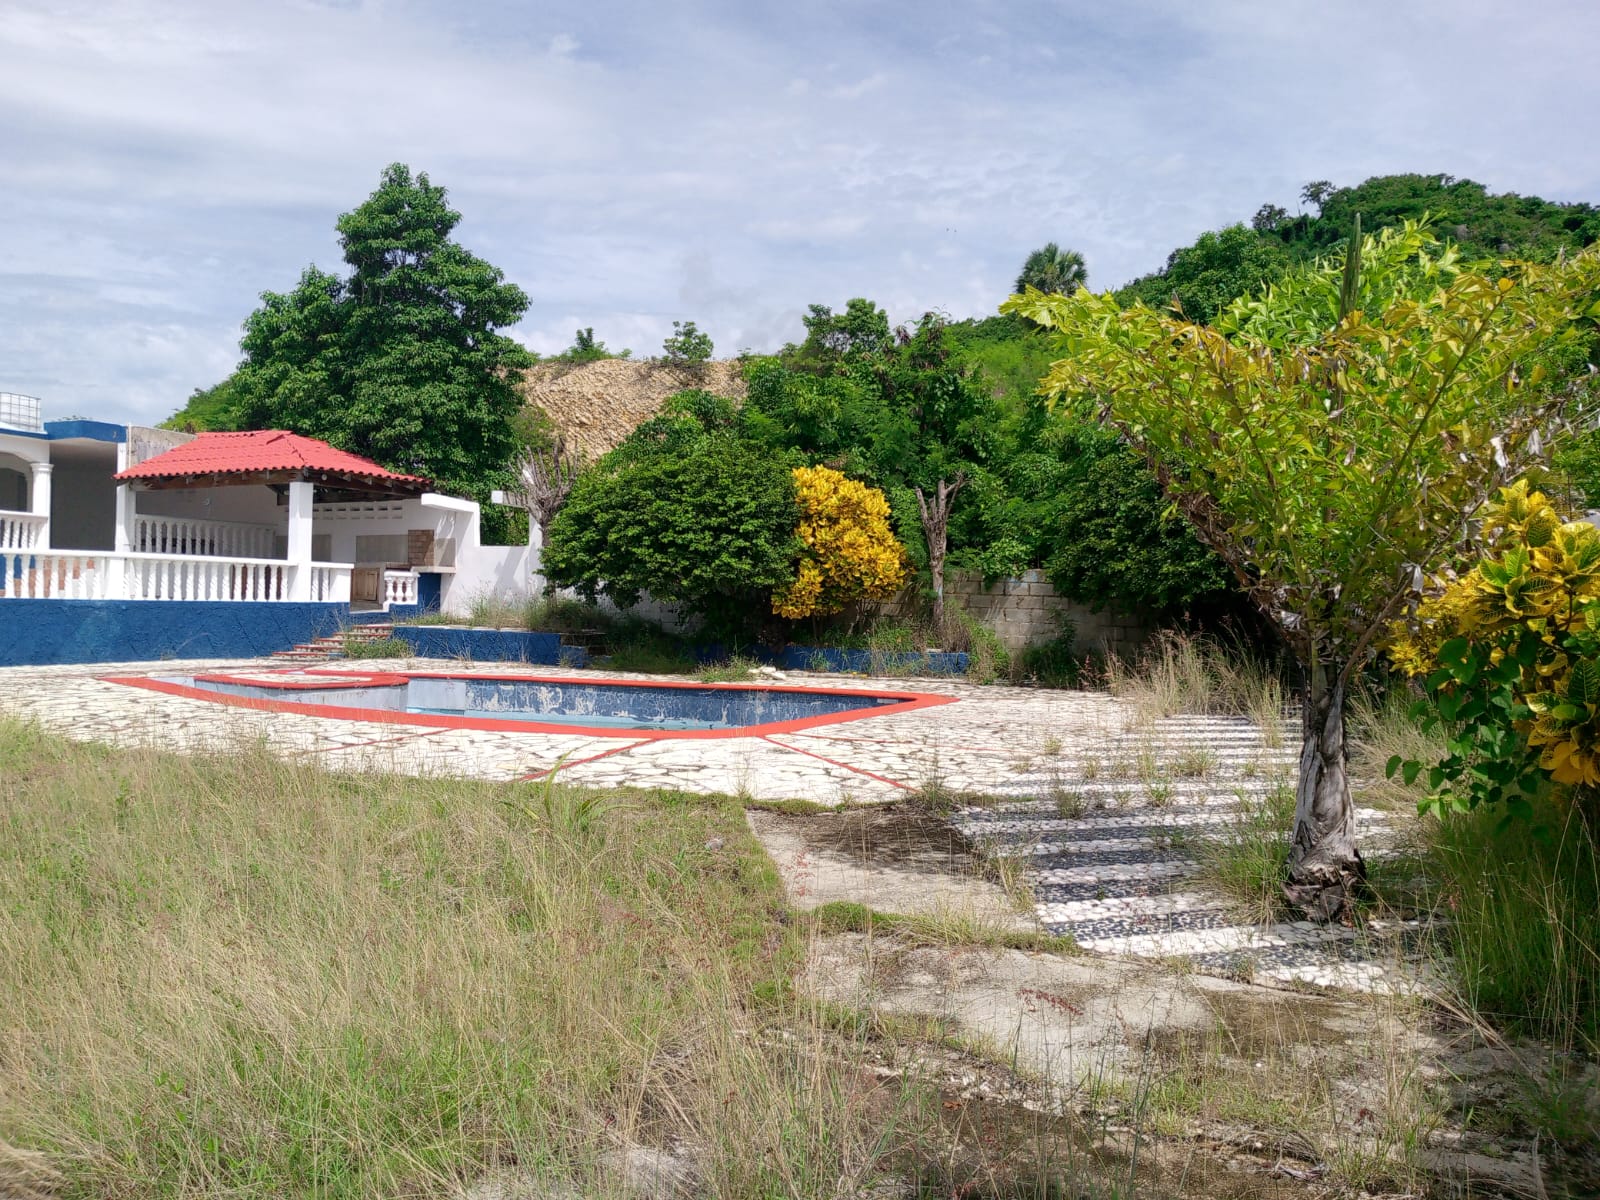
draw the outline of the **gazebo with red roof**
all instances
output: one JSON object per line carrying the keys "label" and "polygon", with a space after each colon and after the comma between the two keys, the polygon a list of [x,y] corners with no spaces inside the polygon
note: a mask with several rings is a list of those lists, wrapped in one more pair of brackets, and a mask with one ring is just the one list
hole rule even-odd
{"label": "gazebo with red roof", "polygon": [[[403,548],[406,528],[393,526],[404,502],[418,500],[437,509],[452,510],[450,519],[477,515],[474,504],[431,494],[427,478],[399,472],[316,439],[281,430],[206,432],[116,473],[118,551],[135,553],[176,553],[197,558],[272,559],[286,564],[282,598],[300,600],[350,600],[349,578],[363,556],[347,549],[351,563],[332,563],[331,547],[337,538],[347,547],[367,542],[389,546],[391,552],[371,556],[357,574],[415,562]],[[319,510],[328,531],[320,540],[314,526]],[[354,522],[370,532],[364,538],[353,535]],[[146,505],[135,500],[135,493],[150,497]],[[420,531],[431,546],[432,532]]]}
{"label": "gazebo with red roof", "polygon": [[117,483],[129,483],[142,490],[176,489],[267,484],[276,488],[297,483],[311,484],[331,499],[333,493],[364,498],[399,498],[419,496],[429,490],[429,481],[423,477],[391,471],[369,459],[335,448],[320,440],[280,430],[236,432],[203,432],[192,439],[115,475]]}

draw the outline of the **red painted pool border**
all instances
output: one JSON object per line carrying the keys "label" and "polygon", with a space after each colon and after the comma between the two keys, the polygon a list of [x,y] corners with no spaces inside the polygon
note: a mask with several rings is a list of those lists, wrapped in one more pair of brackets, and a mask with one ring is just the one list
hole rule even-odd
{"label": "red painted pool border", "polygon": [[[240,708],[338,719],[436,728],[571,735],[640,740],[714,739],[791,733],[876,716],[904,713],[955,702],[958,697],[939,694],[767,684],[716,684],[685,681],[556,677],[512,673],[408,672],[351,672],[332,669],[288,668],[282,673],[319,676],[319,681],[286,681],[281,686],[231,673],[207,673],[194,678],[258,686],[278,686],[287,692],[342,687],[387,686],[412,678],[424,678],[689,689],[708,691],[768,691],[897,699],[895,704],[840,713],[719,730],[650,731],[613,729],[488,718],[408,713],[232,695],[144,676],[101,676],[102,681]],[[250,676],[274,673],[251,671]]]}

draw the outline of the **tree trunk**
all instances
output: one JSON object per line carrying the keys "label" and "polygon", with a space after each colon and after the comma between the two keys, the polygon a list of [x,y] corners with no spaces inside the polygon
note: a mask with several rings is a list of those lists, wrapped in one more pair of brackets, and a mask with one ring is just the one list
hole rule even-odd
{"label": "tree trunk", "polygon": [[1340,917],[1365,879],[1365,866],[1355,843],[1355,812],[1349,785],[1344,722],[1345,690],[1340,671],[1323,664],[1312,668],[1304,706],[1303,743],[1296,794],[1296,809],[1284,895],[1292,906],[1311,920],[1330,921]]}
{"label": "tree trunk", "polygon": [[928,551],[930,573],[933,593],[932,606],[932,621],[940,637],[944,632],[944,568],[947,549],[949,516],[953,498],[967,482],[964,472],[958,472],[952,481],[939,480],[930,497],[925,495],[921,487],[914,488]]}

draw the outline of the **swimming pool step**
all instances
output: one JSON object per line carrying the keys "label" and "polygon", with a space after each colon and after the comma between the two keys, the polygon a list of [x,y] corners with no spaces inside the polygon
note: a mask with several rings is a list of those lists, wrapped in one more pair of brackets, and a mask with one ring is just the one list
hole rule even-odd
{"label": "swimming pool step", "polygon": [[388,639],[393,635],[392,623],[369,622],[357,625],[337,633],[320,637],[311,642],[297,644],[292,648],[275,652],[270,656],[275,660],[294,663],[323,662],[344,656],[344,647],[349,641],[372,642]]}

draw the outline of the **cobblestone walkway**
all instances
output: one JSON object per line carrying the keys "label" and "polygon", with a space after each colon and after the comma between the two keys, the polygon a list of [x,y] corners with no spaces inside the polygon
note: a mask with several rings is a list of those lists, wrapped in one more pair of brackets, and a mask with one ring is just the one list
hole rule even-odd
{"label": "cobblestone walkway", "polygon": [[[991,852],[1024,860],[1041,922],[1051,932],[1071,935],[1084,950],[1164,960],[1183,960],[1202,972],[1248,979],[1376,991],[1414,988],[1421,977],[1409,954],[1419,929],[1412,922],[1369,922],[1362,930],[1303,922],[1251,923],[1221,897],[1198,886],[1194,848],[1202,839],[1234,837],[1244,814],[1263,805],[1275,790],[1293,790],[1296,752],[1241,717],[1178,717],[1141,725],[1131,723],[1086,757],[1063,754],[1016,776],[1007,792],[1028,797],[1014,802],[963,808],[954,819],[961,830]],[[1357,813],[1367,854],[1382,854],[1389,830],[1386,813],[1363,807]]]}

